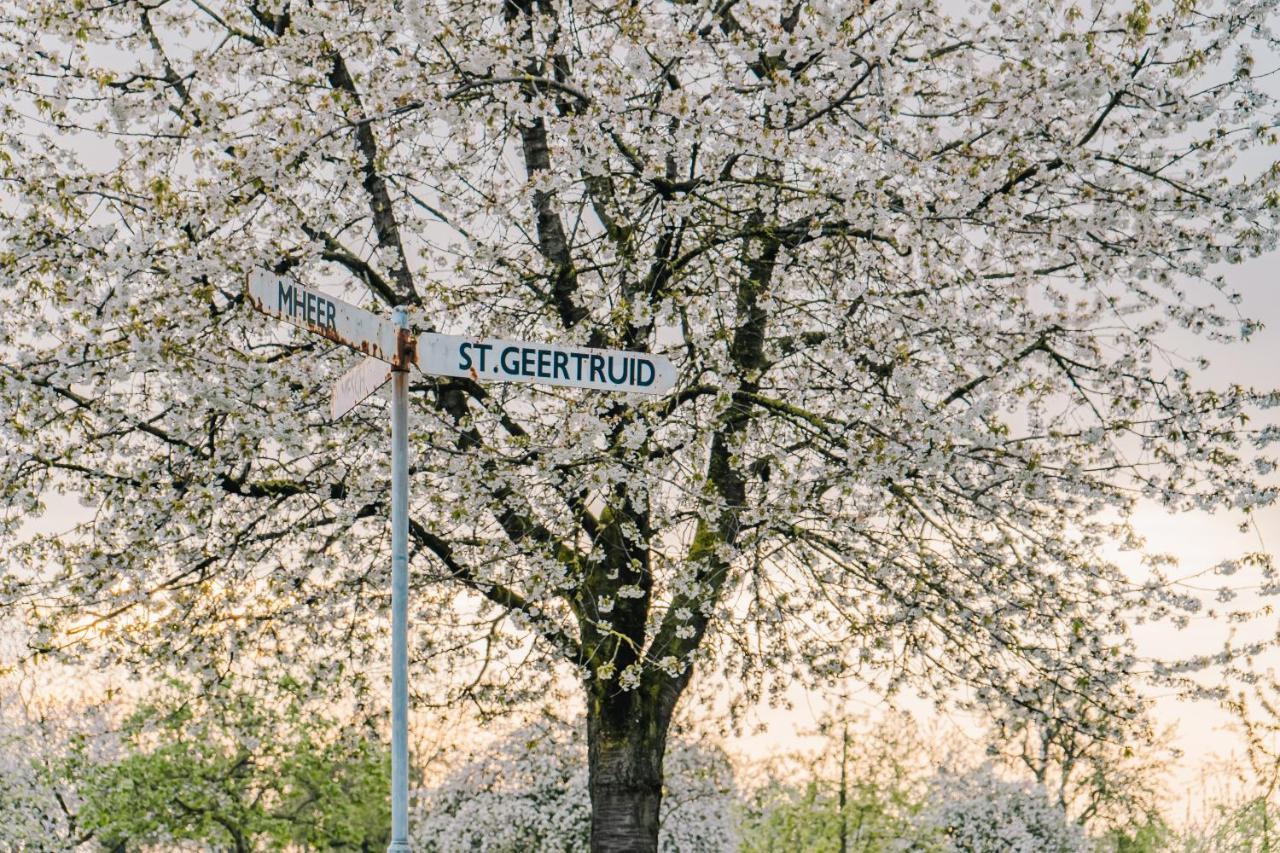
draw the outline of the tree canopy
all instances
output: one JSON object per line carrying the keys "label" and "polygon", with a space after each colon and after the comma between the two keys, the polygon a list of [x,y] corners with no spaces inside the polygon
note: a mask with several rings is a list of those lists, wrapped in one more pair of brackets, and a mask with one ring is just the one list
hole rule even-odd
{"label": "tree canopy", "polygon": [[[1196,604],[1160,581],[1136,585],[1103,556],[1103,544],[1134,540],[1127,518],[1140,498],[1171,508],[1251,510],[1274,499],[1253,449],[1273,436],[1247,419],[1274,394],[1199,382],[1201,363],[1169,346],[1171,332],[1233,343],[1254,330],[1220,268],[1275,246],[1278,169],[1236,170],[1241,153],[1276,141],[1253,55],[1271,46],[1273,2],[994,3],[966,13],[933,0],[595,4],[534,0],[476,3],[12,0],[0,14],[0,272],[0,485],[10,563],[0,593],[31,614],[39,652],[89,650],[107,660],[213,672],[267,661],[306,672],[318,691],[359,687],[382,655],[387,579],[385,423],[377,404],[329,423],[326,387],[352,360],[327,343],[284,331],[246,309],[244,276],[263,267],[378,309],[405,303],[417,329],[664,352],[677,365],[677,389],[660,399],[414,375],[411,496],[413,666],[443,672],[482,703],[519,696],[572,673],[586,690],[594,776],[659,779],[665,726],[697,663],[732,674],[749,699],[798,679],[819,684],[837,678],[1011,697],[1025,710],[1063,689],[1121,716],[1134,705],[1114,674],[1128,670],[1127,613],[1161,616]],[[25,526],[64,491],[83,502],[74,530],[32,534]],[[610,763],[624,740],[650,758]]]}

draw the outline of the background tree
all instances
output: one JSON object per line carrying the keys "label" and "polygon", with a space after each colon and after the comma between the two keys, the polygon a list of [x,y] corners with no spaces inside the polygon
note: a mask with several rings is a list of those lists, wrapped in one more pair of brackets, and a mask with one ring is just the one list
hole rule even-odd
{"label": "background tree", "polygon": [[[1030,727],[1015,734],[998,726],[1004,716],[980,721],[991,726],[986,750],[970,730],[923,730],[909,715],[891,714],[877,720],[837,713],[823,721],[824,742],[810,755],[774,756],[759,765],[738,771],[744,791],[740,849],[745,853],[800,850],[830,853],[882,853],[905,850],[1083,850],[1139,853],[1177,849],[1194,835],[1175,833],[1162,808],[1168,799],[1157,796],[1165,770],[1158,745],[1131,740],[1134,754],[1126,755],[1117,741],[1098,742],[1082,733],[1090,730],[1088,720],[1080,722],[1073,741],[1065,743],[1065,728],[1054,729],[1043,765],[1037,763],[1038,749],[1024,751],[1028,744],[1040,744],[1041,731]],[[1059,748],[1076,757],[1065,789],[1060,785]],[[843,778],[840,774],[841,747],[847,730],[851,747]],[[1139,757],[1143,748],[1152,748],[1153,755]]]}
{"label": "background tree", "polygon": [[[584,851],[589,849],[591,818],[587,763],[581,726],[544,715],[505,734],[500,740],[468,755],[441,780],[424,791],[418,803],[415,832],[421,850],[450,853],[482,849],[496,853],[520,853],[524,851]],[[667,753],[658,850],[674,853],[716,853],[736,849],[736,793],[733,770],[725,754],[714,744],[676,737]]]}
{"label": "background tree", "polygon": [[988,764],[963,772],[944,769],[932,779],[926,805],[918,819],[922,828],[933,833],[942,850],[952,853],[1078,853],[1092,849],[1082,828],[1070,820],[1062,808],[1053,803],[1044,786],[1028,781],[1013,781],[1000,778]]}
{"label": "background tree", "polygon": [[[662,351],[677,363],[678,388],[662,400],[416,377],[412,527],[416,677],[437,671],[489,707],[574,676],[585,696],[595,849],[655,849],[666,733],[696,665],[729,673],[749,700],[789,684],[854,676],[891,693],[902,684],[1029,697],[1048,681],[1112,714],[1128,707],[1114,667],[1131,609],[1156,617],[1196,604],[1155,580],[1138,588],[1097,552],[1103,543],[1133,541],[1127,518],[1140,497],[1170,508],[1251,509],[1274,499],[1246,443],[1271,437],[1246,421],[1272,395],[1199,383],[1199,365],[1168,347],[1170,328],[1218,342],[1246,339],[1253,328],[1217,267],[1274,246],[1277,169],[1228,179],[1235,157],[1274,139],[1253,53],[1271,43],[1272,0],[1164,4],[991,4],[965,18],[930,0],[597,4],[534,0],[446,3],[218,0],[89,4],[12,0],[0,12],[0,193],[0,349],[0,529],[11,560],[0,595],[31,614],[36,650],[216,678],[270,660],[315,692],[369,703],[368,665],[383,658],[386,577],[384,423],[378,408],[328,424],[323,391],[350,359],[250,314],[241,295],[245,273],[263,266],[377,306],[408,304],[419,328]],[[18,536],[63,490],[86,504],[73,531]]]}
{"label": "background tree", "polygon": [[1244,738],[1245,748],[1243,760],[1230,767],[1234,785],[1229,795],[1204,805],[1208,814],[1202,825],[1186,839],[1184,846],[1187,851],[1280,851],[1280,753],[1280,685],[1273,671],[1269,671],[1246,688],[1232,695],[1224,702]]}
{"label": "background tree", "polygon": [[[1266,782],[1251,777],[1247,759],[1234,753],[1226,756],[1217,756],[1200,767],[1193,793],[1199,796],[1190,799],[1185,819],[1179,823],[1170,843],[1162,849],[1176,850],[1182,853],[1255,853],[1269,843],[1275,848],[1276,838],[1267,839],[1263,832],[1262,801],[1257,795]],[[1275,806],[1273,802],[1271,806],[1273,821]]]}
{"label": "background tree", "polygon": [[[1051,802],[1073,821],[1097,836],[1109,835],[1115,844],[1130,844],[1136,851],[1140,836],[1153,845],[1168,833],[1162,807],[1167,801],[1166,776],[1178,753],[1170,746],[1172,731],[1156,732],[1149,714],[1149,703],[1135,696],[1127,714],[1106,714],[1094,705],[1087,693],[1067,692],[1049,684],[1035,702],[1010,709],[1008,696],[998,698],[986,711],[991,727],[986,750],[1009,770],[1029,772],[1032,780],[1044,789]],[[1137,678],[1129,674],[1130,683],[1137,686]]]}
{"label": "background tree", "polygon": [[291,844],[309,850],[381,851],[389,839],[389,809],[386,792],[390,756],[385,744],[363,732],[345,731],[320,709],[300,704],[288,682],[269,692],[224,682],[213,694],[199,695],[180,682],[156,688],[148,702],[139,706],[122,725],[120,756],[103,761],[92,739],[82,737],[57,768],[58,777],[75,790],[79,801],[77,824],[106,849],[119,850],[197,842],[228,850],[283,849]]}
{"label": "background tree", "polygon": [[[55,667],[47,667],[38,681],[0,662],[0,848],[35,853],[60,853],[94,840],[95,832],[81,820],[82,799],[76,782],[63,771],[72,754],[90,758],[109,763],[120,755],[120,743],[114,732],[118,712],[99,696],[94,697],[89,689],[80,693],[60,678],[66,674]],[[0,659],[9,657],[9,639],[22,634],[11,625],[5,625],[7,636],[0,640]],[[60,682],[57,692],[48,688]]]}
{"label": "background tree", "polygon": [[746,853],[772,853],[799,849],[816,853],[884,853],[902,849],[921,836],[914,823],[927,793],[929,777],[943,754],[943,747],[908,714],[889,714],[875,721],[839,712],[823,719],[819,730],[825,741],[815,754],[789,757],[776,756],[762,767],[743,773],[745,793],[741,849]]}

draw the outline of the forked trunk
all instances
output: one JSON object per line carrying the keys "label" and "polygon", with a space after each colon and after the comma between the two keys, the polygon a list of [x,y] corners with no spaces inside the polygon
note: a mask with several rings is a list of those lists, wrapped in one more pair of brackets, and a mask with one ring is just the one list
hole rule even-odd
{"label": "forked trunk", "polygon": [[662,771],[668,716],[633,693],[596,698],[588,715],[589,787],[592,806],[591,853],[656,853],[663,778]]}

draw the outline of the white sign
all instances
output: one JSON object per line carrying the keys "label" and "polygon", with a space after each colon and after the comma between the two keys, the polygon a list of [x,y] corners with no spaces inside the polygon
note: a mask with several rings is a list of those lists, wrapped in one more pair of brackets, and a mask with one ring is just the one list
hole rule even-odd
{"label": "white sign", "polygon": [[377,390],[390,379],[392,370],[390,364],[375,358],[366,358],[358,365],[340,377],[334,385],[331,394],[331,419],[336,421]]}
{"label": "white sign", "polygon": [[662,356],[641,352],[561,346],[547,344],[425,333],[418,337],[418,364],[423,373],[494,381],[515,381],[612,391],[663,394],[675,385],[675,371],[669,360]]}
{"label": "white sign", "polygon": [[302,286],[288,278],[256,269],[248,277],[248,296],[253,307],[264,313],[301,327],[385,362],[395,363],[398,350],[397,328],[391,322],[350,304]]}

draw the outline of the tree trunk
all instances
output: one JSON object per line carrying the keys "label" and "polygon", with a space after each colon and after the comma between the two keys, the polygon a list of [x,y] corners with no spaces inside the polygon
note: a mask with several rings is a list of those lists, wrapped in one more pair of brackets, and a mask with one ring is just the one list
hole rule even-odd
{"label": "tree trunk", "polygon": [[592,808],[591,853],[656,853],[663,778],[663,760],[670,713],[664,713],[657,701],[647,701],[641,690],[618,692],[615,684],[610,692],[593,685],[588,690],[591,698],[588,719],[589,786]]}

